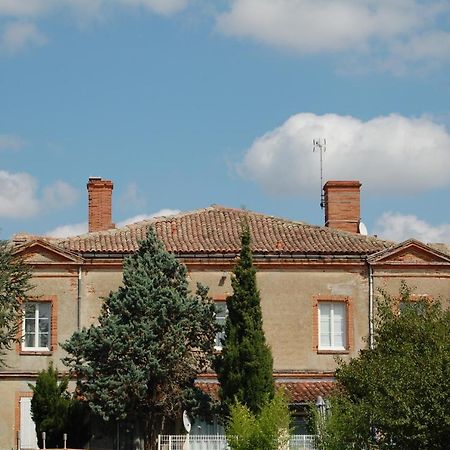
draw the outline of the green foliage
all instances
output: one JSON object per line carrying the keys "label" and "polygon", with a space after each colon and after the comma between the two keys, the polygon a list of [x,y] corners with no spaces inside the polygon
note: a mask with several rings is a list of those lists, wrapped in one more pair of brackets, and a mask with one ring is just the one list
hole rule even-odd
{"label": "green foliage", "polygon": [[46,444],[47,448],[54,448],[62,446],[63,440],[63,433],[67,432],[67,424],[70,405],[70,396],[67,391],[68,383],[68,378],[64,377],[58,382],[58,372],[51,363],[47,370],[40,371],[35,385],[28,384],[33,391],[31,405],[32,419],[35,422],[39,448],[43,448],[42,436],[42,432],[46,431]]}
{"label": "green foliage", "polygon": [[341,391],[333,400],[331,417],[326,425],[326,436],[330,444],[322,449],[370,448],[411,450],[422,449],[446,449],[450,440],[450,310],[442,306],[442,301],[421,298],[415,300],[406,284],[402,283],[399,298],[393,298],[383,291],[378,303],[378,316],[375,328],[375,348],[362,350],[358,357],[347,363],[341,363],[336,375]]}
{"label": "green foliage", "polygon": [[62,377],[59,379],[58,371],[54,368],[51,362],[48,369],[39,372],[35,385],[29,384],[33,392],[33,396],[31,402],[31,407],[32,417],[35,424],[39,447],[43,448],[42,436],[42,432],[46,431],[46,448],[55,448],[62,447],[63,443],[63,434],[67,433],[67,446],[70,448],[82,448],[90,438],[89,411],[86,404],[72,397],[67,390],[68,384],[68,377]]}
{"label": "green foliage", "polygon": [[124,261],[123,285],[105,299],[99,319],[99,324],[75,333],[62,347],[70,354],[64,362],[77,377],[79,393],[85,398],[94,412],[106,420],[117,420],[138,421],[145,418],[146,434],[150,442],[159,431],[163,418],[179,418],[185,406],[191,406],[194,401],[194,383],[196,376],[208,367],[212,358],[215,332],[214,305],[207,295],[207,289],[199,285],[195,296],[188,291],[187,269],[166,251],[151,228],[146,239],[142,242],[138,251]]}
{"label": "green foliage", "polygon": [[27,294],[31,287],[29,283],[31,275],[30,268],[19,258],[13,254],[11,245],[4,241],[0,241],[0,368],[4,363],[4,351],[11,349],[11,344],[18,341],[16,340],[20,330],[18,329],[21,315],[21,301],[26,300]]}
{"label": "green foliage", "polygon": [[256,283],[256,271],[254,267],[250,245],[251,238],[248,224],[244,224],[241,240],[242,244],[240,258],[234,269],[234,276],[232,280],[233,294],[227,298],[228,315],[225,326],[225,337],[222,348],[222,352],[216,363],[216,369],[221,387],[220,396],[226,411],[236,400],[246,406],[254,413],[258,413],[267,398],[272,398],[274,394],[273,371],[273,362],[270,350],[266,343],[262,325],[262,316],[259,293]]}
{"label": "green foliage", "polygon": [[277,392],[273,398],[262,405],[260,414],[256,415],[246,406],[238,402],[230,406],[230,418],[226,430],[227,440],[232,450],[276,450],[285,448],[289,441],[290,433],[290,415],[288,402],[282,392]]}

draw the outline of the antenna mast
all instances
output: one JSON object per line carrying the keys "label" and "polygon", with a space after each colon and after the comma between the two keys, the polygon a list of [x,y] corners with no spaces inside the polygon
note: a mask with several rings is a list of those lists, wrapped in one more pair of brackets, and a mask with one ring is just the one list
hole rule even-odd
{"label": "antenna mast", "polygon": [[326,139],[324,138],[320,138],[318,139],[313,139],[313,151],[314,153],[317,149],[320,153],[320,192],[321,192],[320,196],[321,200],[320,202],[320,206],[323,210],[324,206],[324,202],[323,183],[323,154],[326,150]]}

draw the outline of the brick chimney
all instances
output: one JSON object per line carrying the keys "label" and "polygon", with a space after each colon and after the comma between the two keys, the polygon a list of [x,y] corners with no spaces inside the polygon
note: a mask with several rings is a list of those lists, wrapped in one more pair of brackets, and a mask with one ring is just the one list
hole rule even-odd
{"label": "brick chimney", "polygon": [[354,180],[352,181],[328,181],[324,186],[325,220],[325,226],[340,230],[347,231],[355,233],[359,233],[360,214],[360,191],[361,183]]}
{"label": "brick chimney", "polygon": [[116,227],[112,222],[112,197],[113,183],[109,180],[104,180],[100,177],[90,177],[87,184],[88,196],[89,226],[88,228],[89,232],[102,231]]}

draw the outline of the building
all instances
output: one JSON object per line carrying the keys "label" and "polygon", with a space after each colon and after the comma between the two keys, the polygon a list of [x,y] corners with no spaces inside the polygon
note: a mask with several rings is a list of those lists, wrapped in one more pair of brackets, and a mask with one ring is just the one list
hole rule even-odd
{"label": "building", "polygon": [[[376,291],[381,287],[395,294],[403,279],[416,288],[416,294],[450,299],[450,254],[412,239],[398,244],[359,234],[360,210],[360,183],[356,181],[329,181],[325,186],[325,226],[315,226],[239,209],[214,206],[169,217],[160,217],[115,229],[112,220],[112,181],[92,177],[88,182],[89,204],[89,233],[81,236],[59,239],[17,234],[14,239],[17,253],[33,266],[34,295],[24,319],[24,341],[7,355],[7,366],[0,370],[0,448],[15,448],[20,437],[22,447],[33,448],[35,435],[29,412],[31,391],[28,385],[52,360],[60,370],[64,369],[59,359],[64,355],[58,343],[68,339],[75,330],[96,322],[103,297],[121,284],[123,258],[136,250],[148,227],[153,226],[169,252],[173,252],[187,267],[193,288],[198,281],[206,284],[220,311],[231,290],[230,275],[240,248],[241,219],[245,216],[250,224],[255,262],[266,336],[274,356],[274,378],[287,388],[293,405],[302,405],[328,393],[332,386],[336,355],[345,359],[356,356],[359,350],[367,345],[365,338],[370,335]],[[198,379],[199,387],[210,393],[217,392],[217,382],[213,374],[205,374]]]}

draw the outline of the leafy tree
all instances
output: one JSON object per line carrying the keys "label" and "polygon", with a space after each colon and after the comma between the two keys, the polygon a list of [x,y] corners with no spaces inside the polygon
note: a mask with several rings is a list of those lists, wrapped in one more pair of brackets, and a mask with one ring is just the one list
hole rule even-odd
{"label": "leafy tree", "polygon": [[332,402],[331,415],[327,417],[322,439],[322,449],[370,448],[411,450],[426,449],[446,449],[450,440],[450,310],[437,300],[423,298],[415,299],[406,284],[402,283],[399,298],[393,298],[384,291],[378,305],[378,317],[375,329],[375,348],[361,351],[358,357],[347,363],[341,362],[336,376],[340,389]]}
{"label": "leafy tree", "polygon": [[232,405],[230,409],[230,418],[226,429],[227,439],[232,450],[276,450],[285,448],[289,441],[290,433],[290,416],[289,405],[282,391],[278,391],[271,401],[266,401],[262,406],[259,415],[253,414],[248,407],[238,402]]}
{"label": "leafy tree", "polygon": [[232,280],[233,294],[227,298],[228,316],[225,325],[225,335],[221,354],[217,360],[216,368],[220,385],[220,395],[226,412],[235,401],[237,401],[248,407],[252,413],[259,413],[264,403],[274,395],[273,368],[273,362],[270,350],[265,340],[259,294],[256,283],[256,271],[253,265],[252,253],[250,247],[251,238],[248,224],[244,224],[241,238],[242,244],[239,260],[234,269],[234,276]]}
{"label": "leafy tree", "polygon": [[162,430],[164,419],[180,417],[184,408],[193,404],[195,377],[209,366],[212,356],[216,329],[213,303],[207,296],[207,289],[199,285],[195,296],[188,291],[187,270],[174,256],[166,252],[154,231],[150,229],[146,240],[142,241],[137,252],[124,261],[123,285],[105,299],[99,319],[99,324],[75,333],[62,347],[70,354],[64,361],[72,373],[78,376],[78,391],[87,401],[92,410],[106,420],[125,420],[137,423],[142,420],[147,446],[153,446],[157,435]]}
{"label": "leafy tree", "polygon": [[61,447],[63,443],[63,433],[67,432],[67,426],[69,410],[71,401],[70,395],[67,391],[68,383],[68,378],[64,377],[58,382],[58,372],[51,363],[47,370],[40,371],[35,385],[29,384],[33,392],[33,396],[31,402],[31,411],[33,420],[35,423],[39,447],[43,449],[42,432],[46,432],[46,448],[52,448]]}
{"label": "leafy tree", "polygon": [[19,321],[21,314],[21,301],[25,300],[31,287],[29,283],[31,276],[30,268],[19,258],[14,255],[12,247],[7,241],[0,241],[0,368],[4,363],[4,351],[11,349],[11,344],[18,341],[19,329]]}

